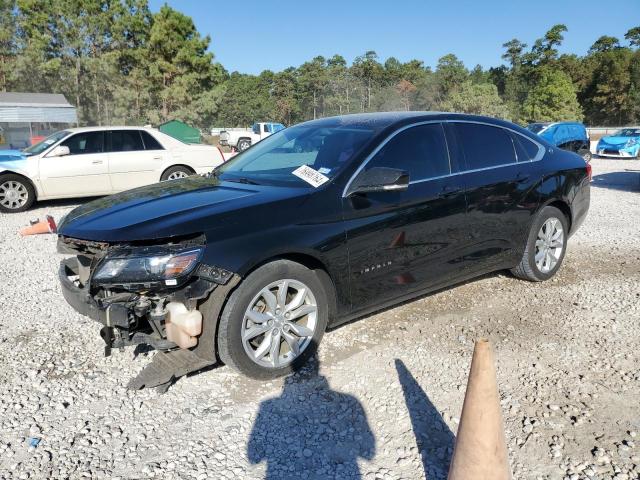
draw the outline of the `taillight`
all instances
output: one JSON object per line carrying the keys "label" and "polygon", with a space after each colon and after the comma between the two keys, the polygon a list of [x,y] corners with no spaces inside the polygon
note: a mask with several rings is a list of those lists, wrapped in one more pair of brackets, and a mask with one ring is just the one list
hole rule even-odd
{"label": "taillight", "polygon": [[589,181],[593,180],[592,179],[592,167],[590,163],[586,163],[586,170]]}

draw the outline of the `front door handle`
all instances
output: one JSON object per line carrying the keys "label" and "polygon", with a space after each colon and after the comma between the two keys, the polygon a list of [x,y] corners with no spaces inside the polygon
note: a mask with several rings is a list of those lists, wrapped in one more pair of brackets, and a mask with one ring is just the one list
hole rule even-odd
{"label": "front door handle", "polygon": [[103,160],[94,160],[93,159],[92,164],[103,164]]}

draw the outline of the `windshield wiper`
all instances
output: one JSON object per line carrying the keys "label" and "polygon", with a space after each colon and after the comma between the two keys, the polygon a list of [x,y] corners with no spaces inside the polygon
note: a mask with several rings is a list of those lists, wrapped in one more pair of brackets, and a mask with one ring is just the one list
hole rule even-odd
{"label": "windshield wiper", "polygon": [[225,178],[224,180],[226,181],[239,183],[251,185],[260,185],[260,183],[245,177],[236,177],[234,178]]}

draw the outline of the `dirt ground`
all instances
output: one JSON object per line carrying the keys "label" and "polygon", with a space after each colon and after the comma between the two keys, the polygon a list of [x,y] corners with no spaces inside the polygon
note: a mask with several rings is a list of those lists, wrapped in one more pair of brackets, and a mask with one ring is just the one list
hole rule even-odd
{"label": "dirt ground", "polygon": [[285,380],[257,383],[220,366],[179,380],[164,396],[153,390],[126,391],[126,382],[149,362],[153,353],[134,356],[132,348],[103,358],[98,324],[76,314],[62,299],[57,279],[58,261],[54,236],[19,238],[15,232],[29,220],[50,213],[58,217],[78,202],[46,202],[28,213],[0,216],[0,313],[0,478],[308,478],[445,479],[458,423],[475,338],[488,336],[496,350],[500,394],[511,464],[515,479],[640,479],[640,463],[637,433],[640,427],[640,161],[593,159],[592,207],[584,226],[571,238],[563,267],[553,280],[537,284],[524,282],[500,272],[404,304],[328,332],[322,342],[317,363]]}

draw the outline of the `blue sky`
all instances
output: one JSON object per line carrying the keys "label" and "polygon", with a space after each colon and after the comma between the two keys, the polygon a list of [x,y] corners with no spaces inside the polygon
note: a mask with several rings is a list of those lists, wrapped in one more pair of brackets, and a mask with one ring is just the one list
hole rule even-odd
{"label": "blue sky", "polygon": [[[289,66],[297,66],[317,55],[328,57],[338,52],[349,61],[368,50],[375,50],[382,60],[392,55],[404,62],[416,58],[433,67],[438,58],[448,53],[454,53],[470,68],[479,63],[485,67],[501,64],[502,44],[515,37],[530,45],[554,24],[563,22],[569,28],[561,52],[584,54],[600,35],[616,36],[621,40],[631,27],[640,25],[640,0],[618,0],[611,2],[588,0],[421,0],[378,1],[374,0],[245,0],[236,2],[227,0],[173,0],[165,3],[193,18],[199,32],[211,35],[211,50],[228,71],[236,70],[245,73],[258,73],[264,69],[281,70]],[[157,12],[165,0],[150,0],[151,9]]]}

